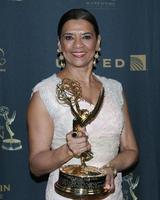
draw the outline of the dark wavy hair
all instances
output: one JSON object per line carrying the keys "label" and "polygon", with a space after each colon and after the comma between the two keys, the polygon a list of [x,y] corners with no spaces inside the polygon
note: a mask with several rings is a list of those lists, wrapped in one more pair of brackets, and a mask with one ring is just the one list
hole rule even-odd
{"label": "dark wavy hair", "polygon": [[58,26],[57,32],[59,39],[61,36],[63,26],[65,23],[66,22],[72,19],[82,19],[87,21],[91,23],[94,29],[96,36],[97,38],[99,34],[99,28],[97,22],[97,21],[94,15],[87,10],[82,8],[78,8],[76,9],[72,9],[63,14],[59,21]]}

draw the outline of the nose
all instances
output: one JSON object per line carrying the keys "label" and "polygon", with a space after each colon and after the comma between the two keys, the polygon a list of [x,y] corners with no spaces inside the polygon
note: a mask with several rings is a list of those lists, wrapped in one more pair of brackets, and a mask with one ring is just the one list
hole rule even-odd
{"label": "nose", "polygon": [[74,46],[78,48],[82,47],[83,46],[83,42],[81,37],[77,36],[74,41]]}

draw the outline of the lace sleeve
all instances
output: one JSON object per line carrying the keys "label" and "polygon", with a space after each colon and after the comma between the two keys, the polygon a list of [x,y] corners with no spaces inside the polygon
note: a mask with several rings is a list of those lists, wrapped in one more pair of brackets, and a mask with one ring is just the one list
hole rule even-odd
{"label": "lace sleeve", "polygon": [[51,81],[50,79],[46,79],[46,80],[39,82],[32,90],[32,92],[31,97],[35,92],[39,92],[40,97],[45,106],[47,110],[50,115],[50,116],[54,117],[55,109],[56,109],[55,98],[55,86]]}
{"label": "lace sleeve", "polygon": [[110,90],[114,97],[115,97],[116,101],[119,105],[120,106],[122,107],[124,103],[123,90],[122,84],[118,81],[113,79],[109,79],[109,84]]}

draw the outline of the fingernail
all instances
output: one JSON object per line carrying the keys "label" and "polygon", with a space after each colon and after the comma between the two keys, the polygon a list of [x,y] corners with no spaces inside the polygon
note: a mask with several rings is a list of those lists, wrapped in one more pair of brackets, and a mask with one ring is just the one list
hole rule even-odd
{"label": "fingernail", "polygon": [[110,189],[110,185],[106,185],[106,189]]}

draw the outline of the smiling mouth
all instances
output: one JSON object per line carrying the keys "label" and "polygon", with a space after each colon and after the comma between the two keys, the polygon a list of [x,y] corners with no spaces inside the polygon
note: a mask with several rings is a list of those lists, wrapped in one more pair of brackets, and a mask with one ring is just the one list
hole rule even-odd
{"label": "smiling mouth", "polygon": [[83,52],[74,52],[71,54],[75,57],[80,58],[84,56],[86,54]]}

